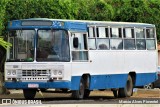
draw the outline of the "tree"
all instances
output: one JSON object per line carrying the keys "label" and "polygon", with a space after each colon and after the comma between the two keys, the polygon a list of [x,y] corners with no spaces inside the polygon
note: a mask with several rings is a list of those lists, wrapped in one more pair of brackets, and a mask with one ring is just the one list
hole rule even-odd
{"label": "tree", "polygon": [[8,2],[8,0],[0,0],[0,35],[2,35],[3,31],[4,30],[5,30],[4,22],[5,20],[6,11],[5,8],[6,10],[6,5]]}
{"label": "tree", "polygon": [[4,87],[3,82],[4,84],[4,64],[6,57],[5,58],[6,54],[6,50],[8,46],[9,48],[11,45],[11,44],[4,41],[2,37],[0,37],[0,94],[8,93],[7,92],[7,91]]}
{"label": "tree", "polygon": [[[6,90],[3,85],[4,77],[3,79],[4,75],[4,69],[3,68],[5,67],[3,67],[5,59],[6,52],[6,48],[9,44],[5,42],[2,38],[1,36],[0,38],[0,94],[5,93],[6,93]],[[8,1],[9,0],[1,0],[0,3],[0,15],[1,13],[0,18],[0,35],[2,35],[3,31],[5,28],[4,23],[6,10],[4,9],[6,9],[6,5]]]}

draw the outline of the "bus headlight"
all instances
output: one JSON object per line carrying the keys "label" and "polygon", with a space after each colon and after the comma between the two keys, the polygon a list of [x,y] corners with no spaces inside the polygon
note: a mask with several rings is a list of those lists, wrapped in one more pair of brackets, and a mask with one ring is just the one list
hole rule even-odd
{"label": "bus headlight", "polygon": [[16,70],[8,70],[7,73],[8,76],[16,76],[17,72],[16,74]]}
{"label": "bus headlight", "polygon": [[9,70],[7,73],[7,75],[11,75],[11,71]]}
{"label": "bus headlight", "polygon": [[62,71],[58,71],[58,75],[62,75]]}
{"label": "bus headlight", "polygon": [[16,75],[16,70],[13,70],[12,73],[14,75]]}
{"label": "bus headlight", "polygon": [[53,74],[54,72],[54,75],[57,75],[57,70],[54,70]]}
{"label": "bus headlight", "polygon": [[61,76],[59,77],[63,76],[63,71],[61,70],[53,70],[51,74],[51,77],[58,77]]}

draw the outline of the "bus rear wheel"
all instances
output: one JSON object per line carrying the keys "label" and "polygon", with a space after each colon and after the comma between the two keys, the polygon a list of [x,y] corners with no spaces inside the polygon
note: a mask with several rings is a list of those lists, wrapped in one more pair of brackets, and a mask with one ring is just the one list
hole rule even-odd
{"label": "bus rear wheel", "polygon": [[120,88],[118,92],[118,97],[130,97],[132,95],[133,89],[133,83],[132,79],[130,75],[128,75],[127,81],[125,87],[124,88]]}
{"label": "bus rear wheel", "polygon": [[89,89],[85,89],[84,96],[84,98],[88,98],[90,94],[90,90]]}
{"label": "bus rear wheel", "polygon": [[35,95],[36,95],[36,91],[38,90],[35,89],[23,89],[23,92],[25,99],[34,99]]}

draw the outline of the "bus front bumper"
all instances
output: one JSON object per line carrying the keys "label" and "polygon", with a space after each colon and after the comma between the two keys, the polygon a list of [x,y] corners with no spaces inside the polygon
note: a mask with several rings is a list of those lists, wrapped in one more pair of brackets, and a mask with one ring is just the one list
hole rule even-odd
{"label": "bus front bumper", "polygon": [[59,82],[5,82],[5,87],[9,89],[21,89],[36,88],[40,88],[38,89],[44,88],[48,88],[46,89],[51,88],[65,88],[70,89],[71,87],[71,82],[69,81],[62,81],[64,82],[60,81],[61,82],[57,81]]}

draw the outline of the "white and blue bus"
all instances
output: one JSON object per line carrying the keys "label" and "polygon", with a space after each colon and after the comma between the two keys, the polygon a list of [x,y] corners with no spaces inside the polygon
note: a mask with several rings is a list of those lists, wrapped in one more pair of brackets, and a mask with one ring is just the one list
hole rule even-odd
{"label": "white and blue bus", "polygon": [[157,57],[156,30],[155,25],[151,24],[143,23],[115,22],[99,21],[66,20],[58,19],[33,18],[31,19],[15,20],[8,22],[8,30],[9,32],[8,39],[12,46],[7,52],[7,57],[5,65],[5,86],[9,89],[23,89],[24,97],[27,99],[32,99],[36,96],[36,91],[40,89],[52,89],[71,90],[73,98],[82,99],[89,96],[91,90],[100,90],[111,89],[115,97],[130,97],[133,93],[133,88],[143,86],[157,80]]}

